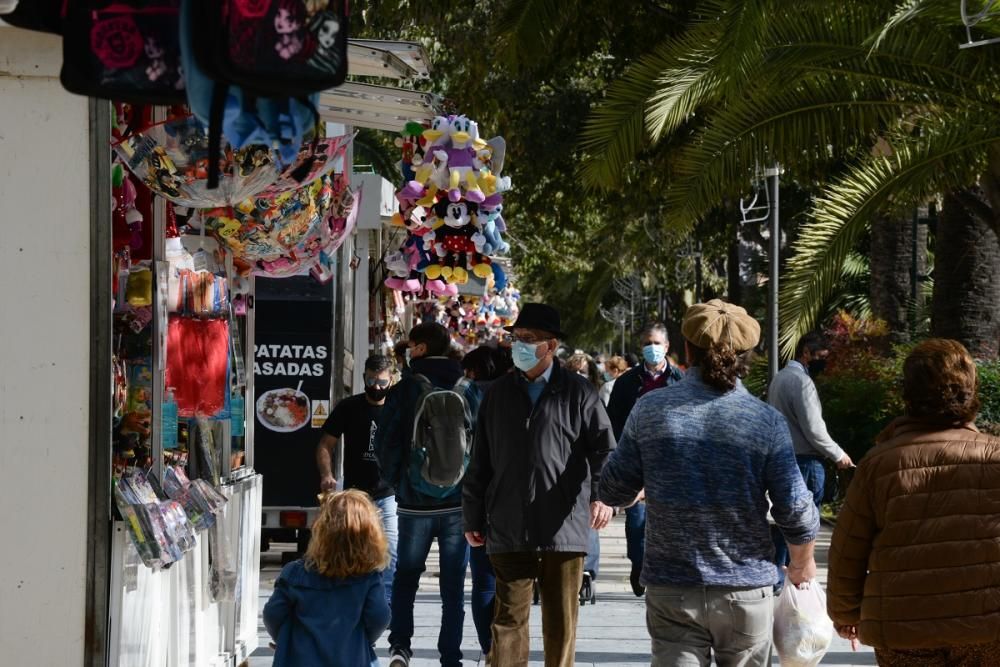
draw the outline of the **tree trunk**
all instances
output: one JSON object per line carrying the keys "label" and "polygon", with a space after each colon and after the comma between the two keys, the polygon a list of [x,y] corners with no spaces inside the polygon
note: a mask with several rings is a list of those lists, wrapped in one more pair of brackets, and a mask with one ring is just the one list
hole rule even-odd
{"label": "tree trunk", "polygon": [[917,275],[925,274],[927,255],[926,226],[919,225],[914,239],[913,219],[899,216],[881,218],[872,227],[870,255],[870,300],[874,317],[885,321],[889,328],[891,340],[896,343],[907,342],[910,337],[910,315],[914,308],[919,308],[920,292],[918,288],[916,303],[913,298],[914,277],[913,272],[914,248],[916,249]]}
{"label": "tree trunk", "polygon": [[935,243],[934,293],[932,303],[932,334],[937,337],[956,339],[965,345],[975,358],[996,360],[1000,343],[1000,239],[985,217],[991,210],[983,201],[978,191],[968,189],[950,193],[945,196]]}

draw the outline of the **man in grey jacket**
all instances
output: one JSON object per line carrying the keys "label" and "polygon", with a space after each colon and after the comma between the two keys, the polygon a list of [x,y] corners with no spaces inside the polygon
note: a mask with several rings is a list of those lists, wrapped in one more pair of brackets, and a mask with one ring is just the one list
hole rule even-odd
{"label": "man in grey jacket", "polygon": [[463,482],[463,512],[466,538],[473,547],[485,545],[496,574],[496,607],[492,629],[491,664],[495,667],[519,667],[529,663],[529,619],[535,578],[539,582],[546,667],[573,667],[579,608],[578,594],[583,574],[583,556],[588,550],[590,529],[603,529],[613,511],[597,499],[598,480],[605,461],[615,444],[610,421],[593,385],[583,377],[561,368],[553,357],[561,337],[558,311],[543,304],[525,304],[512,328],[514,342],[512,350],[516,371],[497,379],[487,391],[480,405],[472,458]]}
{"label": "man in grey jacket", "polygon": [[[822,408],[816,387],[812,378],[823,371],[829,353],[828,344],[822,335],[814,332],[803,335],[797,346],[794,360],[790,361],[774,378],[768,390],[768,403],[777,409],[787,420],[799,469],[817,507],[822,503],[825,481],[824,460],[830,460],[843,470],[854,465],[851,459],[829,434],[822,413]],[[779,568],[779,589],[783,582],[783,572],[780,567],[788,563],[788,548],[779,531],[773,529],[772,534],[776,552],[775,561]]]}

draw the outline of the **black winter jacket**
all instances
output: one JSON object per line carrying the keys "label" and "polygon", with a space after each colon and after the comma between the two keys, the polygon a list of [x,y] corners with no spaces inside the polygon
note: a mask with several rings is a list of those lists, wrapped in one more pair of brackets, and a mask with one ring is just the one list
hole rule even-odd
{"label": "black winter jacket", "polygon": [[465,530],[485,533],[488,554],[539,550],[587,553],[589,541],[590,503],[597,500],[599,474],[615,443],[608,417],[595,389],[587,380],[556,365],[544,390],[533,409],[526,387],[528,381],[521,373],[513,372],[495,381],[483,398],[477,421],[477,431],[471,463],[464,479],[463,508]]}
{"label": "black winter jacket", "polygon": [[[616,441],[620,439],[629,415],[637,400],[643,394],[644,380],[649,375],[641,361],[640,364],[630,369],[615,380],[614,386],[608,402],[607,411],[612,424]],[[668,386],[681,380],[683,375],[678,368],[668,362],[661,380],[664,386]]]}

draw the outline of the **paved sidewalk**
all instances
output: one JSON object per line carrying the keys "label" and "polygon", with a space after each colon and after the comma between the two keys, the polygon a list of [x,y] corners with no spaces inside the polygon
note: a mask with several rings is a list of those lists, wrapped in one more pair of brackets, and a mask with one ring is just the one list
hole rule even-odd
{"label": "paved sidewalk", "polygon": [[[602,535],[601,571],[597,583],[597,603],[581,608],[578,635],[576,664],[600,667],[649,665],[650,644],[645,625],[645,607],[643,601],[632,594],[628,581],[630,565],[625,556],[624,517],[617,517]],[[437,593],[437,553],[433,550],[428,561],[429,570],[423,577],[415,611],[415,626],[413,667],[433,667],[439,665],[436,643],[440,618],[440,605]],[[852,652],[849,643],[837,637],[822,665],[841,667],[876,664],[873,650],[865,646],[858,652]],[[271,592],[274,580],[280,569],[280,555],[276,552],[269,552],[263,556],[260,594],[262,607]],[[463,649],[466,666],[476,664],[481,657],[471,616],[467,605]],[[530,666],[542,666],[540,614],[537,607],[533,607],[531,623],[532,652]],[[260,647],[250,660],[250,667],[270,667],[272,662],[266,630],[260,625]],[[826,585],[826,560],[831,530],[825,526],[816,546],[820,581]],[[386,659],[388,647],[385,634],[378,644],[379,655]],[[780,664],[775,657],[773,664]]]}

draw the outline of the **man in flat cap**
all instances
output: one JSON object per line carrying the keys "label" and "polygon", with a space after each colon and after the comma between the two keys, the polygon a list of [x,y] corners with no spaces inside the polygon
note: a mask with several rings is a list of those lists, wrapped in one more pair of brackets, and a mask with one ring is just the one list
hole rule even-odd
{"label": "man in flat cap", "polygon": [[492,630],[491,665],[502,667],[521,667],[529,662],[529,620],[534,580],[538,579],[542,612],[545,663],[546,667],[573,667],[584,555],[588,549],[590,528],[603,529],[612,515],[611,508],[597,500],[597,483],[605,460],[615,445],[611,425],[595,387],[585,378],[561,368],[553,357],[562,335],[558,311],[544,304],[525,304],[512,328],[512,353],[516,371],[494,381],[481,402],[471,462],[464,479],[463,508],[466,537],[473,547],[485,544],[496,574],[496,609]]}
{"label": "man in flat cap", "polygon": [[682,382],[641,397],[627,421],[619,445],[606,464],[600,480],[600,498],[611,506],[629,503],[639,489],[646,488],[647,530],[642,582],[646,587],[647,626],[652,638],[653,666],[709,665],[713,657],[718,665],[762,666],[769,662],[773,616],[773,586],[777,579],[767,515],[769,496],[774,519],[789,545],[791,560],[786,576],[795,586],[815,578],[814,542],[819,526],[818,512],[797,468],[787,422],[778,411],[752,396],[741,385],[749,353],[759,340],[760,325],[741,308],[715,299],[689,308],[681,326],[692,368]]}

